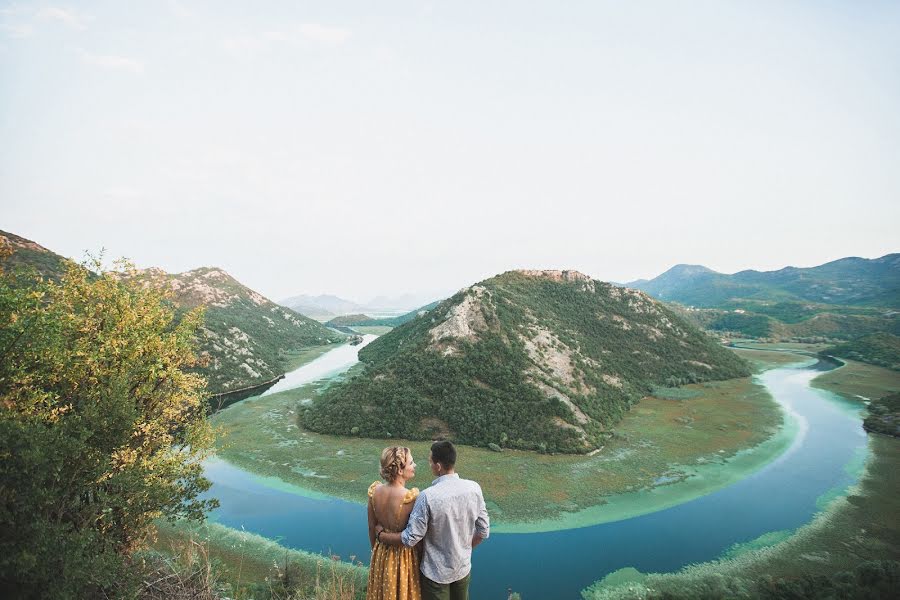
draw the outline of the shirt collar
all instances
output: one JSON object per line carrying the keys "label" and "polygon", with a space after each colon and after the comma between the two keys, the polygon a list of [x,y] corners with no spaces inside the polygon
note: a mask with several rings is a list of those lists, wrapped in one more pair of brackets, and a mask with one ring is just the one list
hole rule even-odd
{"label": "shirt collar", "polygon": [[453,478],[459,479],[459,474],[457,473],[452,473],[450,474],[446,474],[439,477],[438,477],[432,481],[432,485],[434,485],[445,480]]}

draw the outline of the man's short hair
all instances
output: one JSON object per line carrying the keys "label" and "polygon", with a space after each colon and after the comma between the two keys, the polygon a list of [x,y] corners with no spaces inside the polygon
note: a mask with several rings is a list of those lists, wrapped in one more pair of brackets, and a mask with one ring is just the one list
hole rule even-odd
{"label": "man's short hair", "polygon": [[444,468],[448,470],[454,467],[457,459],[457,452],[455,446],[449,441],[443,440],[445,441],[437,441],[432,444],[431,449],[432,461],[441,464]]}

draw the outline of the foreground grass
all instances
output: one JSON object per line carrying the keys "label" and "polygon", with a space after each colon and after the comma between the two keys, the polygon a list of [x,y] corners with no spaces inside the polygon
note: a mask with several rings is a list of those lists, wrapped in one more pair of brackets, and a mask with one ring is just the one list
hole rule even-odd
{"label": "foreground grass", "polygon": [[174,524],[163,521],[156,524],[158,534],[154,549],[185,562],[182,557],[198,548],[216,574],[223,595],[237,600],[248,599],[281,598],[327,600],[352,600],[364,598],[368,569],[359,562],[349,563],[316,554],[286,548],[264,537],[209,522],[202,525],[182,522]]}
{"label": "foreground grass", "polygon": [[[735,598],[754,597],[772,579],[787,579],[806,584],[811,582],[800,578],[820,578],[867,567],[864,562],[883,560],[900,561],[900,480],[896,475],[900,470],[900,440],[872,433],[869,438],[870,457],[859,483],[844,496],[835,499],[810,523],[794,532],[772,532],[753,543],[742,546],[723,559],[691,566],[677,573],[644,575],[633,569],[622,569],[582,592],[585,600],[625,600],[659,598]],[[900,388],[900,375],[886,369],[849,361],[844,367],[823,374],[812,381],[813,386],[840,394],[859,403],[864,397],[880,397]],[[871,592],[866,598],[890,597]],[[796,595],[784,597],[804,598],[808,596]]]}
{"label": "foreground grass", "polygon": [[[463,476],[481,481],[497,530],[535,531],[585,525],[628,516],[626,507],[580,515],[580,511],[605,505],[612,497],[660,486],[674,486],[699,470],[728,470],[727,459],[770,438],[782,423],[782,411],[762,387],[753,383],[750,377],[726,381],[692,385],[674,390],[658,390],[656,396],[642,399],[617,426],[614,437],[596,456],[548,455],[508,450],[499,453],[480,448],[462,447],[458,467]],[[378,477],[378,458],[385,444],[408,444],[422,466],[428,454],[429,443],[395,439],[379,440],[321,435],[297,427],[297,412],[321,390],[321,384],[312,384],[293,390],[241,402],[215,415],[213,422],[225,431],[216,449],[219,456],[249,471],[276,477],[301,487],[363,503],[367,486]],[[422,468],[413,484],[424,488],[431,480]],[[712,490],[696,487],[688,490],[692,497]],[[719,487],[728,481],[714,477],[706,479]],[[758,467],[774,456],[760,455]],[[646,513],[653,507],[643,506],[641,510]]]}

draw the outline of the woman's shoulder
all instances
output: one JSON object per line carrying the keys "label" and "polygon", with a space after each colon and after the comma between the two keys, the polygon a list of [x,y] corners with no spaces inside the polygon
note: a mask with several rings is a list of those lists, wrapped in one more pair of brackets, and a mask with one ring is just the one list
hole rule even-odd
{"label": "woman's shoulder", "polygon": [[376,489],[383,484],[379,481],[375,481],[369,486],[368,491],[368,498],[372,498],[374,494]]}
{"label": "woman's shoulder", "polygon": [[402,502],[403,504],[407,504],[416,500],[420,493],[419,489],[414,487],[414,488],[407,490]]}

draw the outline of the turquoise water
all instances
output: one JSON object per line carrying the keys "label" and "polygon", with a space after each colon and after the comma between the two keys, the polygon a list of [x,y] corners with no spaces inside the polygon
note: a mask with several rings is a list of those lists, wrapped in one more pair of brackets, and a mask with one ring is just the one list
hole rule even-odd
{"label": "turquoise water", "polygon": [[[808,382],[820,372],[821,366],[773,369],[758,378],[794,418],[798,427],[793,444],[778,458],[750,476],[723,489],[670,508],[636,517],[589,527],[541,533],[496,533],[473,553],[473,598],[504,598],[508,587],[521,593],[524,599],[579,598],[580,590],[622,567],[633,567],[643,572],[666,572],[720,556],[735,544],[747,543],[769,532],[792,530],[810,521],[824,499],[832,497],[856,482],[866,450],[866,436],[860,425],[859,407],[829,393],[811,388]],[[276,480],[257,477],[216,458],[206,464],[206,475],[215,483],[209,493],[222,502],[211,518],[227,526],[245,529],[279,541],[289,547],[367,560],[369,554],[365,506],[331,498],[320,497]]]}

